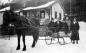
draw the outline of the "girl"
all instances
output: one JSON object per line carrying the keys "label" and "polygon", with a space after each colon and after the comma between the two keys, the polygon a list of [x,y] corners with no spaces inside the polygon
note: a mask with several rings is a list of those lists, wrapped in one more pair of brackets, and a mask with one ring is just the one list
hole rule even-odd
{"label": "girl", "polygon": [[71,39],[73,42],[71,43],[75,44],[75,40],[78,45],[79,35],[79,24],[76,19],[77,18],[74,18],[72,23],[71,26],[71,33],[72,31]]}

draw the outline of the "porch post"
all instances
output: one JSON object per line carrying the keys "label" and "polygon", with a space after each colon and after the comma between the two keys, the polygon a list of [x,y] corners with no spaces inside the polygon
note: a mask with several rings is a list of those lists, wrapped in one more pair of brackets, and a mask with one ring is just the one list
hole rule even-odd
{"label": "porch post", "polygon": [[52,18],[52,5],[50,8],[50,21]]}

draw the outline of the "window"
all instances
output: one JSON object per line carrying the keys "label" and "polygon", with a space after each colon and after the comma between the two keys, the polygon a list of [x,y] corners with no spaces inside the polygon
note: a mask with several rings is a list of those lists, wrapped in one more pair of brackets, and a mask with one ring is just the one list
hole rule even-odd
{"label": "window", "polygon": [[59,13],[59,17],[61,21],[61,13]]}
{"label": "window", "polygon": [[57,12],[55,10],[55,18],[57,18]]}
{"label": "window", "polygon": [[45,18],[45,11],[43,10],[41,11],[40,12],[40,18]]}

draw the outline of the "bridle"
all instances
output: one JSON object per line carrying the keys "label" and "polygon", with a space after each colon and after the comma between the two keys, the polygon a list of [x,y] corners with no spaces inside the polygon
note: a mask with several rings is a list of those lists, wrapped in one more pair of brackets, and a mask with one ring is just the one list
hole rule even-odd
{"label": "bridle", "polygon": [[[29,26],[34,28],[39,29],[39,26],[36,26],[38,27],[31,25],[33,24],[31,23],[36,24],[33,22],[28,18],[24,16],[22,17],[24,18],[29,22],[23,21],[22,22],[27,24]],[[9,12],[9,16],[12,15],[10,11]],[[21,19],[21,16],[17,14],[17,17],[18,15]],[[12,13],[15,14],[17,13]],[[14,16],[15,16],[15,15],[14,14]]]}

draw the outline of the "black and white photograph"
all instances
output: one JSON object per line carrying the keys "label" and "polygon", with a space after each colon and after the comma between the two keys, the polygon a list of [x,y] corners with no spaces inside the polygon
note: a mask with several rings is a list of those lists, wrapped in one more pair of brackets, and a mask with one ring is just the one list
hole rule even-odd
{"label": "black and white photograph", "polygon": [[86,11],[86,0],[0,0],[0,53],[86,53]]}

